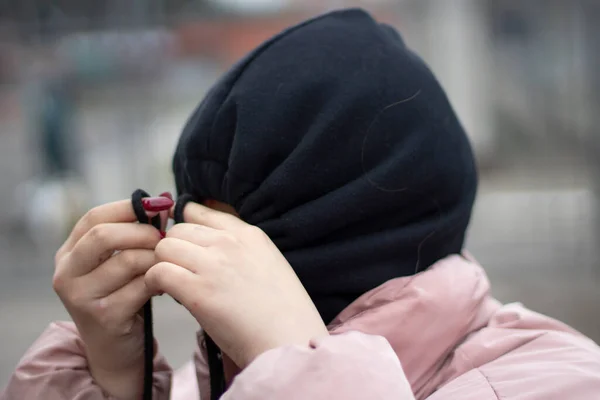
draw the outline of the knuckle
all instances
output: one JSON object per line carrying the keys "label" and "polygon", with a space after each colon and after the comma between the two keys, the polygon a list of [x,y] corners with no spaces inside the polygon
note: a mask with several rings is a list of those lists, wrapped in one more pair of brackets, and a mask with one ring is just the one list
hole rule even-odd
{"label": "knuckle", "polygon": [[71,285],[60,292],[58,295],[61,301],[69,313],[74,312],[80,315],[85,315],[93,317],[93,310],[90,309],[89,301],[85,300],[83,296],[80,292],[75,289]]}
{"label": "knuckle", "polygon": [[55,275],[57,274],[60,269],[62,269],[70,253],[63,254],[62,251],[59,255],[58,251],[55,255],[54,260],[54,269]]}
{"label": "knuckle", "polygon": [[189,202],[185,207],[183,211],[184,221],[196,220],[201,220],[205,218],[207,214],[208,209],[200,204]]}
{"label": "knuckle", "polygon": [[83,226],[88,227],[92,227],[96,225],[98,221],[99,208],[98,207],[94,207],[86,212],[82,218],[81,217],[81,222]]}
{"label": "knuckle", "polygon": [[229,265],[229,258],[227,254],[222,252],[215,252],[212,256],[214,265],[219,267],[220,268]]}
{"label": "knuckle", "polygon": [[[219,295],[220,292],[222,292],[224,286],[223,285],[222,277],[215,276],[211,279],[200,279],[196,276],[196,281],[195,283],[198,288],[203,294],[207,298],[214,298]],[[230,283],[231,281],[227,282]]]}
{"label": "knuckle", "polygon": [[77,288],[77,285],[73,285],[75,286],[70,288],[66,296],[66,300],[73,306],[83,310],[85,309],[88,302],[86,291]]}
{"label": "knuckle", "polygon": [[89,234],[92,241],[100,245],[104,245],[109,243],[110,239],[110,234],[107,225],[101,224],[100,225],[96,225],[90,229]]}
{"label": "knuckle", "polygon": [[135,265],[139,263],[139,256],[135,251],[129,250],[125,250],[120,252],[118,256],[120,260],[120,264],[121,263],[128,267],[135,267]]}
{"label": "knuckle", "polygon": [[216,240],[217,243],[224,246],[230,246],[238,244],[239,240],[237,236],[233,233],[225,231],[219,233],[219,235]]}
{"label": "knuckle", "polygon": [[61,247],[55,252],[54,257],[54,261],[56,267],[59,264],[63,257],[63,248]]}
{"label": "knuckle", "polygon": [[110,336],[123,336],[128,334],[132,331],[133,321],[128,321],[124,314],[123,316],[122,308],[118,307],[107,298],[96,299],[91,305],[89,313],[93,320]]}
{"label": "knuckle", "polygon": [[95,301],[93,303],[90,311],[95,321],[105,329],[112,331],[115,329],[115,319],[112,312],[107,298],[103,298]]}
{"label": "knuckle", "polygon": [[60,273],[59,272],[55,272],[52,279],[52,286],[54,291],[59,295],[63,293],[65,286],[64,279]]}
{"label": "knuckle", "polygon": [[55,267],[54,273],[52,277],[52,285],[53,289],[57,294],[62,295],[66,291],[68,286],[67,284],[68,276],[66,276],[65,272],[68,268],[68,259],[72,256],[68,252],[61,260],[56,262]]}
{"label": "knuckle", "polygon": [[246,229],[246,233],[249,237],[261,240],[269,239],[266,233],[260,228],[256,226],[252,225],[248,225],[248,226],[244,228]]}
{"label": "knuckle", "polygon": [[126,259],[125,263],[136,275],[144,273],[153,265],[155,264],[155,256],[153,251],[149,250],[131,250],[127,251],[124,251],[124,253],[129,253],[124,256]]}
{"label": "knuckle", "polygon": [[[115,252],[114,250],[110,248],[100,252],[97,259],[97,266],[103,263],[116,253]],[[78,255],[81,255],[81,252],[77,252]]]}

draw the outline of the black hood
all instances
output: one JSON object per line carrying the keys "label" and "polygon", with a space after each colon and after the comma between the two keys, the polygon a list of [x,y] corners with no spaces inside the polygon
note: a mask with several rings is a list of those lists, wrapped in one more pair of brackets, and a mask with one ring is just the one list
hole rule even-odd
{"label": "black hood", "polygon": [[364,11],[354,9],[334,12],[306,21],[275,36],[250,53],[219,80],[194,112],[184,129],[174,157],[173,165],[178,194],[188,194],[198,201],[209,198],[233,205],[242,219],[263,229],[288,259],[327,323],[360,295],[392,278],[416,274],[443,257],[461,251],[476,191],[477,176],[470,144],[443,90],[423,61],[406,47],[398,33],[391,27],[376,22]]}

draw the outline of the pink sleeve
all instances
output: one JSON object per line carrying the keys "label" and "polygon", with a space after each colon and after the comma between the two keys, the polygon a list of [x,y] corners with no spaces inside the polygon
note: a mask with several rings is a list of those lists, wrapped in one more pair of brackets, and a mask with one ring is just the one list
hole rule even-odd
{"label": "pink sleeve", "polygon": [[224,400],[282,399],[289,400],[302,399],[321,400],[338,398],[347,400],[380,399],[415,400],[398,358],[385,338],[354,332],[349,332],[312,341],[310,347],[292,346],[270,350],[260,356],[235,378],[231,386],[222,398]]}
{"label": "pink sleeve", "polygon": [[[84,352],[83,343],[73,323],[69,322],[57,322],[51,324],[47,329],[29,349],[20,361],[5,390],[0,395],[0,400],[42,399],[47,400],[111,400],[94,381],[89,371]],[[169,398],[171,370],[164,358],[157,354],[154,361],[154,400],[165,400]]]}

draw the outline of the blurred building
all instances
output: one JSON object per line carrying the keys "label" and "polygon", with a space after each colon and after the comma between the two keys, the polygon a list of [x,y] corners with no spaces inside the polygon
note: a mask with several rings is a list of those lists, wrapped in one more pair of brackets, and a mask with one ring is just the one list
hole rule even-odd
{"label": "blurred building", "polygon": [[[532,0],[525,2],[517,0],[327,0],[146,0],[101,2],[65,0],[50,2],[35,0],[27,2],[0,2],[0,120],[5,132],[25,132],[3,140],[12,142],[25,155],[9,164],[15,172],[3,179],[14,183],[44,175],[42,159],[34,156],[41,144],[33,145],[37,127],[32,117],[31,93],[40,93],[40,88],[61,84],[68,86],[73,105],[70,125],[78,141],[77,152],[85,155],[75,165],[92,203],[100,203],[124,196],[136,185],[157,191],[171,184],[169,169],[171,153],[183,122],[215,78],[232,63],[273,34],[298,21],[335,8],[353,6],[365,7],[381,20],[397,27],[408,42],[430,65],[447,92],[471,138],[482,170],[519,169],[564,176],[590,177],[594,189],[599,192],[598,173],[599,127],[600,79],[596,72],[600,63],[599,37],[600,3],[593,0]],[[10,203],[10,192],[3,191],[0,199]]]}
{"label": "blurred building", "polygon": [[[0,30],[1,36],[0,78],[5,81],[0,97],[10,110],[23,114],[23,108],[14,104],[16,98],[22,98],[22,88],[55,80],[66,82],[72,87],[77,100],[73,125],[83,139],[86,157],[80,169],[85,181],[89,182],[93,198],[101,202],[126,192],[136,181],[148,185],[157,174],[166,180],[170,152],[185,117],[218,74],[263,40],[286,27],[310,16],[341,6],[359,6],[367,8],[380,19],[398,27],[408,42],[430,65],[446,89],[471,138],[481,166],[486,168],[534,159],[547,163],[544,158],[553,157],[552,167],[564,162],[570,168],[579,163],[595,163],[598,140],[594,129],[598,125],[599,79],[596,73],[599,62],[598,37],[599,3],[592,0],[561,1],[475,0],[364,0],[360,1],[242,0],[150,0],[98,2],[63,0],[50,3],[39,0],[30,2],[4,2],[0,4]],[[113,158],[104,176],[95,168],[96,158],[109,152]],[[123,144],[116,150],[98,150],[118,139]],[[150,152],[140,144],[149,140],[156,144]],[[133,158],[137,161],[125,168],[119,160]],[[118,184],[110,178],[123,170]],[[21,119],[26,131],[33,128]]]}

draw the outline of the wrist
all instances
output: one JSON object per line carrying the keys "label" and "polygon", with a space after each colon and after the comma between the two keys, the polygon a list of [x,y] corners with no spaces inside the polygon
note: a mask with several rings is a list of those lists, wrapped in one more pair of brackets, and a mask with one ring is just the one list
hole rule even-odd
{"label": "wrist", "polygon": [[329,333],[325,325],[316,323],[314,326],[299,330],[294,330],[285,334],[274,336],[268,341],[262,343],[256,342],[248,347],[237,364],[242,370],[246,367],[262,354],[274,349],[290,346],[299,346],[307,348],[307,349],[311,347],[311,342],[329,335]]}
{"label": "wrist", "polygon": [[143,363],[138,367],[134,367],[128,370],[110,371],[90,365],[89,367],[92,377],[97,385],[108,395],[120,400],[138,400],[142,397],[144,373]]}
{"label": "wrist", "polygon": [[143,350],[132,352],[125,358],[121,352],[118,356],[104,347],[100,347],[98,352],[87,348],[86,353],[90,373],[95,382],[101,389],[114,398],[121,400],[138,400],[142,397],[144,374],[144,357]]}

